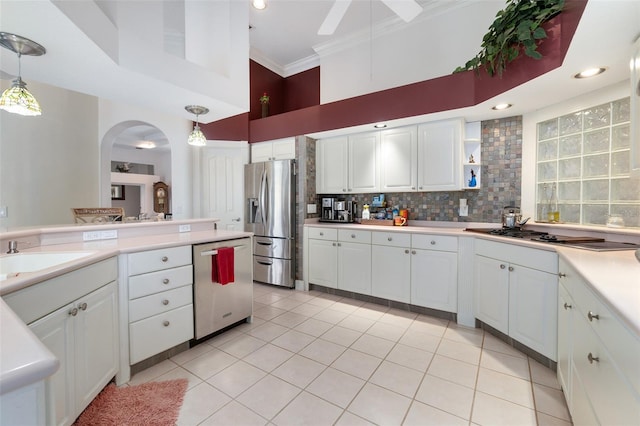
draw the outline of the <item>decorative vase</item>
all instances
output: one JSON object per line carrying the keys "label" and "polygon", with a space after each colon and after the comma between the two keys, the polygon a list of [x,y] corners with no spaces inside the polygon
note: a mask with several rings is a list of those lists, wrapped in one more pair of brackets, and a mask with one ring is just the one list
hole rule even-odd
{"label": "decorative vase", "polygon": [[269,113],[269,103],[267,102],[263,102],[261,105],[261,117],[264,118],[268,117]]}

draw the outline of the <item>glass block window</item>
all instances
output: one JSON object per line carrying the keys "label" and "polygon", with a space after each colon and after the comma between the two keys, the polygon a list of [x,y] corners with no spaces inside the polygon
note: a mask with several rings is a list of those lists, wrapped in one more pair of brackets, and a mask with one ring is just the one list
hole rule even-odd
{"label": "glass block window", "polygon": [[611,215],[621,216],[626,227],[640,228],[640,180],[630,178],[630,98],[618,100],[545,121],[537,124],[537,159],[536,220],[542,223],[554,218],[548,213],[558,209],[560,222],[590,225],[605,225]]}

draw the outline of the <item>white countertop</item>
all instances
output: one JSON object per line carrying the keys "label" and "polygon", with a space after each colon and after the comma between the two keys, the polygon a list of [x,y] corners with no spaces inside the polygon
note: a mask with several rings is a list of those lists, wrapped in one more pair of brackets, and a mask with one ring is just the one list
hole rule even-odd
{"label": "white countertop", "polygon": [[[115,226],[94,225],[79,227],[47,229],[43,233],[57,234],[56,239],[65,243],[40,246],[19,250],[24,253],[39,252],[84,251],[91,252],[88,256],[36,272],[26,273],[0,281],[0,296],[4,295],[69,272],[119,254],[143,251],[169,247],[221,241],[252,236],[250,232],[217,230],[213,229],[215,220],[184,221],[179,222],[193,224],[192,232],[178,232],[154,233],[166,231],[167,222],[151,222],[132,226],[128,224],[116,225],[117,229],[135,233],[137,235],[126,238],[110,239],[84,242],[77,234],[88,230],[101,229],[111,229]],[[17,316],[4,301],[0,299],[0,395],[44,379],[57,371],[59,363],[55,357]],[[9,236],[23,238],[38,232],[32,230],[30,235],[25,231]]]}

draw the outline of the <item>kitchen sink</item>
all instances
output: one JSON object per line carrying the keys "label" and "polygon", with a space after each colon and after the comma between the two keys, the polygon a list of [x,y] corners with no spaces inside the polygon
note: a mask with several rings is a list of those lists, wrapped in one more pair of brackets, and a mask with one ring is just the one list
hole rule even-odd
{"label": "kitchen sink", "polygon": [[86,257],[94,253],[90,251],[88,252],[61,252],[17,253],[0,256],[0,280],[4,280],[18,275],[22,273],[34,272],[46,269]]}

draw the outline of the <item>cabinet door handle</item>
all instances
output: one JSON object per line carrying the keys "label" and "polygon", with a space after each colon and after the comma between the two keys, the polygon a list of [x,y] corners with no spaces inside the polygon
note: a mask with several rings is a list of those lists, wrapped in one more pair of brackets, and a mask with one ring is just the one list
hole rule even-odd
{"label": "cabinet door handle", "polygon": [[168,278],[164,278],[162,281],[162,283],[166,285],[167,284],[169,284],[170,280]]}
{"label": "cabinet door handle", "polygon": [[168,261],[168,257],[167,256],[163,256],[161,259],[162,262],[166,262]]}
{"label": "cabinet door handle", "polygon": [[346,192],[346,189],[344,188],[343,187],[342,192]]}
{"label": "cabinet door handle", "polygon": [[350,188],[347,189],[349,193],[350,192],[353,190]]}
{"label": "cabinet door handle", "polygon": [[169,300],[165,299],[163,301],[162,299],[162,303],[163,305],[167,305],[169,304]]}
{"label": "cabinet door handle", "polygon": [[351,238],[356,238],[356,235],[355,234],[351,234]]}
{"label": "cabinet door handle", "polygon": [[167,320],[166,319],[163,323],[164,328],[165,327],[168,327],[170,324],[171,323]]}
{"label": "cabinet door handle", "polygon": [[67,313],[71,316],[76,316],[78,313],[78,309],[74,307],[75,308],[73,308]]}
{"label": "cabinet door handle", "polygon": [[341,243],[337,243],[337,246],[340,247],[341,247]]}
{"label": "cabinet door handle", "polygon": [[412,186],[411,189],[414,190],[417,188],[414,186]]}
{"label": "cabinet door handle", "polygon": [[335,242],[331,244],[333,245],[331,246],[334,246],[335,248],[336,244]]}
{"label": "cabinet door handle", "polygon": [[436,241],[434,240],[433,240],[429,243],[432,245],[436,245]]}
{"label": "cabinet door handle", "polygon": [[558,273],[558,276],[561,278],[566,277],[566,274],[564,273],[560,273],[562,272]]}
{"label": "cabinet door handle", "polygon": [[511,266],[509,266],[508,270],[511,271],[513,271],[515,269]]}
{"label": "cabinet door handle", "polygon": [[416,254],[416,251],[414,250],[413,249],[411,253],[414,255]]}
{"label": "cabinet door handle", "polygon": [[589,311],[587,316],[590,321],[593,321],[593,319],[599,320],[599,314],[593,314],[593,312],[591,311]]}
{"label": "cabinet door handle", "polygon": [[409,254],[409,250],[407,249],[406,248],[404,252],[406,253],[404,254]]}
{"label": "cabinet door handle", "polygon": [[322,232],[319,233],[320,236],[324,236],[324,233]]}
{"label": "cabinet door handle", "polygon": [[79,303],[78,308],[81,309],[79,310],[86,311],[87,307],[87,303],[85,302],[84,302],[80,304]]}
{"label": "cabinet door handle", "polygon": [[505,269],[506,267],[506,265],[502,264],[500,264],[500,269]]}
{"label": "cabinet door handle", "polygon": [[594,357],[591,352],[590,352],[587,357],[589,361],[590,364],[593,364],[594,360],[596,362],[599,362],[599,357]]}
{"label": "cabinet door handle", "polygon": [[392,241],[392,237],[388,237],[387,239],[390,243]]}
{"label": "cabinet door handle", "polygon": [[572,309],[572,305],[569,304],[565,302],[564,304],[564,308],[565,310]]}
{"label": "cabinet door handle", "polygon": [[421,186],[419,186],[419,189],[421,190],[424,188]]}

